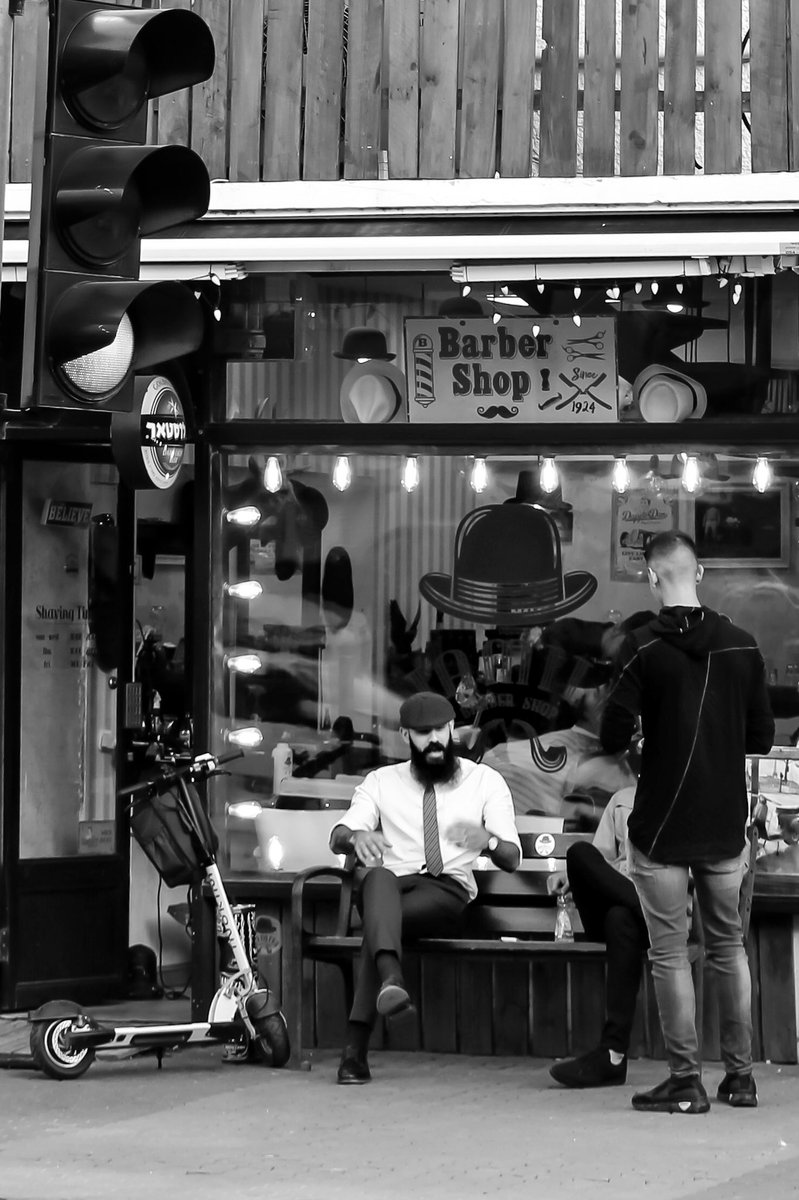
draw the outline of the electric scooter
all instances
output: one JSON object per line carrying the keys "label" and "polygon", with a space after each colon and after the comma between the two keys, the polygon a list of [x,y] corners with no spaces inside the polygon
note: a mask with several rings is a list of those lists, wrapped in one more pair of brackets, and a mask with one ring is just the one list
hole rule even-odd
{"label": "electric scooter", "polygon": [[164,1053],[202,1046],[240,1046],[242,1055],[275,1067],[284,1067],[291,1054],[286,1021],[266,983],[250,962],[225,889],[215,855],[217,840],[194,785],[210,777],[220,766],[244,753],[239,750],[221,757],[204,752],[184,765],[175,765],[176,759],[160,764],[159,776],[121,790],[119,795],[129,797],[131,832],[168,885],[208,882],[217,906],[217,936],[228,945],[232,963],[211,1001],[206,1021],[181,1023],[132,1022],[118,1027],[96,1019],[71,1001],[49,1001],[30,1014],[30,1047],[34,1066],[55,1080],[79,1079],[97,1058],[122,1059],[154,1053],[160,1068]]}

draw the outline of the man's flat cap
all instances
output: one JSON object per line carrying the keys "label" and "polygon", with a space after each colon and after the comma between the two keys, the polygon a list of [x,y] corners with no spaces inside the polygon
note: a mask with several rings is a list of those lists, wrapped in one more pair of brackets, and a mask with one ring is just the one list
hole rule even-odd
{"label": "man's flat cap", "polygon": [[455,712],[450,702],[440,694],[428,691],[418,693],[404,701],[400,708],[399,718],[401,727],[422,732],[426,732],[443,726],[455,719]]}

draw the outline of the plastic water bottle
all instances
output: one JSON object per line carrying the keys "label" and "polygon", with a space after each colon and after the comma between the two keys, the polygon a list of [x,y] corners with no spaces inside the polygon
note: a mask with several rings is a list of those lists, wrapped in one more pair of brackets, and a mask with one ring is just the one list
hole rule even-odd
{"label": "plastic water bottle", "polygon": [[291,777],[293,772],[293,752],[291,746],[286,742],[280,740],[272,751],[273,763],[273,793],[278,796],[281,781],[285,779]]}
{"label": "plastic water bottle", "polygon": [[563,894],[557,895],[557,902],[554,933],[555,940],[574,941],[574,936],[570,906],[567,897]]}

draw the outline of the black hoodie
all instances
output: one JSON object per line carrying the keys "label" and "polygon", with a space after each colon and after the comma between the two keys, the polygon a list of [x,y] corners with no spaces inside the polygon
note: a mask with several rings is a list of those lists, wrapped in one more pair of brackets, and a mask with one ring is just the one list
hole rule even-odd
{"label": "black hoodie", "polygon": [[643,737],[641,769],[628,831],[631,842],[654,861],[677,864],[717,861],[737,855],[744,847],[748,805],[745,772],[745,755],[766,753],[773,745],[774,721],[769,703],[764,662],[753,637],[710,608],[663,608],[656,618],[627,637],[620,656],[623,667],[605,708],[599,737],[606,751],[613,754],[628,746],[640,714]]}

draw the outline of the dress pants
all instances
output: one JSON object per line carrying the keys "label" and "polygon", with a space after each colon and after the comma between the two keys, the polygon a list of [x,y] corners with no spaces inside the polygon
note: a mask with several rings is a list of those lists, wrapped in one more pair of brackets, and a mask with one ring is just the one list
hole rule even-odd
{"label": "dress pants", "polygon": [[600,1041],[602,1047],[627,1054],[643,967],[643,955],[648,945],[647,929],[635,886],[630,879],[612,866],[591,843],[575,843],[567,852],[567,871],[574,900],[587,936],[594,941],[604,941],[607,947],[606,1016]]}
{"label": "dress pants", "polygon": [[357,901],[363,924],[363,944],[350,1021],[373,1025],[376,1013],[376,999],[380,984],[374,956],[382,952],[390,952],[401,960],[403,944],[422,936],[448,936],[459,932],[464,910],[469,901],[467,890],[451,877],[446,875],[435,877],[425,874],[398,876],[383,867],[367,869],[363,874]]}

